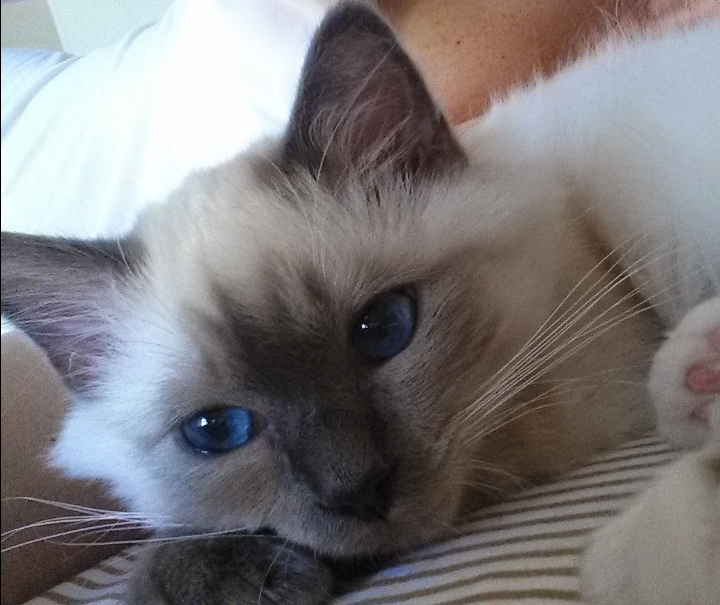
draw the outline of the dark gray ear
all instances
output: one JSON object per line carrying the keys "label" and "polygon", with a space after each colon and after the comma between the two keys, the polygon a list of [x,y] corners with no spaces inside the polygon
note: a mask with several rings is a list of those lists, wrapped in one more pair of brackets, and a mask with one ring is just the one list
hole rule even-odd
{"label": "dark gray ear", "polygon": [[288,169],[300,167],[308,170],[318,179],[334,185],[350,172],[360,173],[387,169],[410,176],[442,171],[463,161],[464,154],[454,139],[449,126],[429,94],[418,71],[400,46],[391,29],[373,12],[365,7],[349,4],[332,11],[321,25],[306,59],[284,147],[283,164]]}
{"label": "dark gray ear", "polygon": [[8,233],[2,233],[2,267],[1,274],[2,296],[2,314],[13,322],[43,348],[70,388],[80,389],[92,383],[97,360],[107,353],[111,346],[110,327],[115,310],[111,307],[123,282],[130,274],[137,255],[128,255],[133,246],[116,241],[95,241],[91,242]]}

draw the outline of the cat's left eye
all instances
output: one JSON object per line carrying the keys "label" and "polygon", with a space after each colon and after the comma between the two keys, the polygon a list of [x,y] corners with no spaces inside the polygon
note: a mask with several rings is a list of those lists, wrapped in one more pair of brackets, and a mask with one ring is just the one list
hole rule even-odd
{"label": "cat's left eye", "polygon": [[415,300],[408,292],[400,290],[394,290],[379,295],[366,306],[352,327],[351,338],[355,349],[367,357],[377,361],[385,360],[397,355],[407,347],[411,340],[415,330],[417,310]]}
{"label": "cat's left eye", "polygon": [[249,442],[254,436],[255,430],[254,426],[255,421],[253,412],[244,408],[234,407],[227,407],[199,412],[184,421],[181,427],[182,434],[189,446],[198,452],[209,454],[221,454],[238,448]]}

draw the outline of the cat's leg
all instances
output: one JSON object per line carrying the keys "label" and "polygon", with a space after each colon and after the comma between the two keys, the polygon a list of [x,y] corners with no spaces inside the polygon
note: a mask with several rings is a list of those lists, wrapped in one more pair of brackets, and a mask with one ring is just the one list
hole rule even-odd
{"label": "cat's leg", "polygon": [[595,533],[584,559],[582,573],[583,602],[596,605],[720,605],[720,466],[720,443],[713,441],[702,449],[685,455],[664,472],[660,479],[638,498],[616,519]]}
{"label": "cat's leg", "polygon": [[720,604],[720,435],[720,297],[697,306],[670,335],[655,357],[648,386],[657,412],[659,431],[678,447],[693,447],[704,444],[700,450],[687,454],[672,466],[620,516],[595,534],[584,561],[582,582],[584,599],[589,603],[623,605],[668,605],[680,603]]}
{"label": "cat's leg", "polygon": [[656,355],[651,369],[648,387],[656,410],[659,432],[676,446],[683,448],[699,447],[712,435],[720,433],[720,398],[720,296],[695,307],[669,336]]}
{"label": "cat's leg", "polygon": [[312,552],[271,535],[238,535],[171,541],[147,549],[138,562],[128,590],[127,604],[134,605],[257,605],[287,603],[298,605],[320,605],[329,601],[333,585],[333,575],[329,566]]}

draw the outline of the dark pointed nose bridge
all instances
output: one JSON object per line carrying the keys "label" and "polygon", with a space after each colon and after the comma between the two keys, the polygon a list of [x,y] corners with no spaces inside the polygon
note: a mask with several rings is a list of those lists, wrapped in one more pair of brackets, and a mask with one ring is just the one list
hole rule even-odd
{"label": "dark pointed nose bridge", "polygon": [[326,511],[370,521],[385,518],[391,503],[394,472],[385,450],[382,432],[370,414],[344,410],[326,410],[315,410],[300,421],[293,435],[287,435],[284,444],[293,474],[313,491],[319,506]]}

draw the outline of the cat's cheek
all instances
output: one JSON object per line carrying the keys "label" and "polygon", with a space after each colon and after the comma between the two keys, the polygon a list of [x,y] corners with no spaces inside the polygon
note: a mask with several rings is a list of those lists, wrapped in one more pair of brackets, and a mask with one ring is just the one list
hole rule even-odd
{"label": "cat's cheek", "polygon": [[100,405],[84,407],[76,407],[70,410],[50,454],[50,464],[59,468],[70,478],[105,481],[109,486],[112,494],[127,503],[131,510],[142,512],[149,516],[158,514],[157,482],[150,475],[138,448],[127,436],[127,432],[119,431],[108,422]]}

